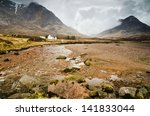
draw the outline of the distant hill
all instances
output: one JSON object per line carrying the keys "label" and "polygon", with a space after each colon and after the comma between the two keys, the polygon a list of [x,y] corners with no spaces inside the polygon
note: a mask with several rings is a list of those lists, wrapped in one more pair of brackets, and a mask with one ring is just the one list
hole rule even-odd
{"label": "distant hill", "polygon": [[27,6],[23,4],[18,4],[9,0],[0,0],[0,33],[10,34],[14,34],[33,35],[41,35],[50,34],[67,35],[78,36],[82,36],[80,33],[70,27],[66,26],[63,22],[50,11],[44,7],[38,4],[33,2],[31,3]]}
{"label": "distant hill", "polygon": [[147,25],[141,22],[140,20],[133,16],[130,16],[124,19],[122,19],[118,20],[122,23],[120,25],[113,28],[105,31],[97,35],[99,37],[128,37],[138,35],[143,35],[150,34],[150,26]]}

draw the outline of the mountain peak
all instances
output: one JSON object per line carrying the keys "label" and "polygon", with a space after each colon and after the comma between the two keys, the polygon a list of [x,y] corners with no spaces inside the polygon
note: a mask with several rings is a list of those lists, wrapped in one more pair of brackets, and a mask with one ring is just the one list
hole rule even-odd
{"label": "mountain peak", "polygon": [[31,2],[28,6],[29,11],[30,10],[35,10],[33,11],[44,9],[44,7],[35,2]]}
{"label": "mountain peak", "polygon": [[8,0],[0,0],[0,32],[9,34],[10,33],[20,34],[35,35],[46,35],[50,34],[67,35],[74,35],[79,36],[82,35],[75,30],[65,25],[54,13],[43,6],[35,2],[32,2],[28,5],[27,6],[23,4],[12,2],[14,1]]}
{"label": "mountain peak", "polygon": [[120,19],[118,20],[122,23],[121,24],[111,29],[105,31],[99,34],[101,36],[107,36],[116,37],[123,36],[123,37],[132,35],[141,34],[150,34],[150,26],[147,25],[143,23],[138,19],[134,16],[130,16],[124,19]]}
{"label": "mountain peak", "polygon": [[31,2],[28,6],[28,7],[39,6],[41,6],[39,4],[35,2]]}
{"label": "mountain peak", "polygon": [[128,17],[124,19],[119,19],[119,20],[122,24],[126,24],[131,23],[140,22],[136,17],[131,15],[131,16]]}

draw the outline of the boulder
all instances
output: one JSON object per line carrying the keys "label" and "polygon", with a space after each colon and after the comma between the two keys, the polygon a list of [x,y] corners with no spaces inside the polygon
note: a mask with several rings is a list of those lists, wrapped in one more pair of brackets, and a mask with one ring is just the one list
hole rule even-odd
{"label": "boulder", "polygon": [[145,87],[143,87],[139,89],[139,93],[140,91],[142,93],[144,97],[148,96],[149,92],[148,91]]}
{"label": "boulder", "polygon": [[141,87],[138,91],[136,95],[137,98],[139,99],[143,99],[149,96],[149,92],[148,91],[145,87]]}
{"label": "boulder", "polygon": [[32,92],[35,93],[45,93],[46,95],[48,86],[47,84],[42,84],[44,85],[35,86],[37,87],[32,88]]}
{"label": "boulder", "polygon": [[11,87],[11,90],[16,91],[18,93],[32,93],[30,92],[34,93],[38,93],[40,91],[41,92],[42,91],[43,92],[44,91],[42,87],[44,86],[40,86],[40,81],[36,78],[31,76],[25,75],[23,75],[20,79],[14,82],[13,83]]}
{"label": "boulder", "polygon": [[108,83],[112,84],[108,81],[103,79],[97,78],[93,78],[91,79],[85,79],[88,86],[86,87],[90,90],[94,90],[96,88],[100,88],[101,84],[104,83]]}
{"label": "boulder", "polygon": [[14,92],[26,93],[30,92],[31,89],[27,86],[22,84],[21,82],[17,81],[15,81],[12,85],[11,90],[16,91]]}
{"label": "boulder", "polygon": [[81,56],[79,56],[75,58],[75,63],[79,63],[83,61],[82,60]]}
{"label": "boulder", "polygon": [[0,77],[0,86],[4,83],[5,79],[4,77]]}
{"label": "boulder", "polygon": [[138,99],[144,99],[144,95],[140,92],[137,92],[136,97]]}
{"label": "boulder", "polygon": [[14,94],[8,97],[8,99],[21,99],[30,98],[32,96],[31,93],[18,93]]}
{"label": "boulder", "polygon": [[131,98],[135,98],[136,96],[137,89],[132,87],[121,87],[119,91],[119,96],[121,97],[130,99]]}
{"label": "boulder", "polygon": [[110,78],[107,79],[110,81],[121,81],[123,80],[116,75],[111,75]]}
{"label": "boulder", "polygon": [[71,99],[85,98],[88,97],[87,91],[85,87],[82,86],[76,82],[66,81],[62,82],[58,82],[57,85],[49,85],[48,88],[48,93],[55,95],[58,97],[62,98]]}
{"label": "boulder", "polygon": [[11,95],[15,94],[17,92],[13,90],[10,90],[6,91],[1,89],[0,90],[0,99],[5,99],[9,97]]}
{"label": "boulder", "polygon": [[36,86],[40,84],[40,81],[36,78],[31,76],[25,75],[24,75],[20,78],[19,82],[24,85],[30,88],[36,87]]}

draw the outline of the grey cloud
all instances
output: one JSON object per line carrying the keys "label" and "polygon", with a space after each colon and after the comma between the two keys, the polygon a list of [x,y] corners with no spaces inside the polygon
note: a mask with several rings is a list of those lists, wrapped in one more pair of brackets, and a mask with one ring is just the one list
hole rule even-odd
{"label": "grey cloud", "polygon": [[143,0],[143,2],[139,2],[138,7],[144,11],[146,12],[150,12],[150,0]]}
{"label": "grey cloud", "polygon": [[121,10],[121,13],[125,15],[132,14],[133,14],[137,11],[135,11],[136,6],[136,2],[132,0],[128,1],[124,1],[123,3],[123,6]]}

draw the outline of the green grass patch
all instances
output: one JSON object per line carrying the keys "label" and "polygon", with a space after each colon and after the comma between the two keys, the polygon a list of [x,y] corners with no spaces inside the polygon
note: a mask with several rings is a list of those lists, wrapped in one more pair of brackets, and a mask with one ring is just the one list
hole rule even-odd
{"label": "green grass patch", "polygon": [[71,76],[67,76],[66,79],[67,80],[71,81],[75,81],[79,83],[81,83],[85,82],[84,78],[80,76],[74,75],[69,75]]}

